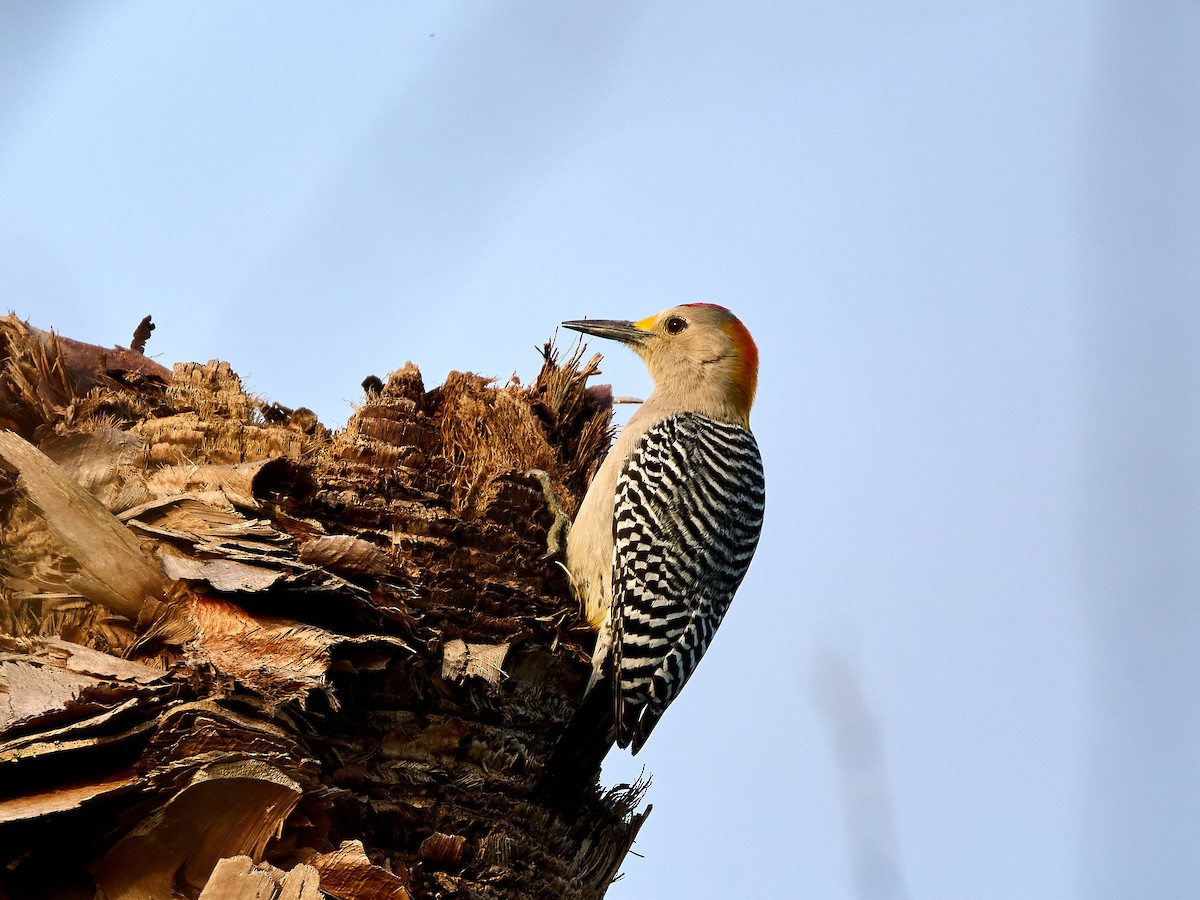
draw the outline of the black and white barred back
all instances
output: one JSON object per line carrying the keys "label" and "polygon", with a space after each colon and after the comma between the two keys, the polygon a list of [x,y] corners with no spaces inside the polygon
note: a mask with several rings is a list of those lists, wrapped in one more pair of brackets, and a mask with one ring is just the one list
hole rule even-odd
{"label": "black and white barred back", "polygon": [[668,418],[646,431],[627,461],[618,479],[614,516],[613,641],[614,714],[618,744],[637,752],[701,659],[748,568],[758,542],[763,517],[765,493],[762,463],[755,439],[749,430],[689,412]]}

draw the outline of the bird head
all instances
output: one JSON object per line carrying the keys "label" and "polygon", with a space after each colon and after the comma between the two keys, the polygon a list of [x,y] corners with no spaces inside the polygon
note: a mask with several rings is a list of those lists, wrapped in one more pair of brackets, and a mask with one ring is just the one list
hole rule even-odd
{"label": "bird head", "polygon": [[672,307],[640,321],[606,320],[578,320],[563,322],[565,327],[584,333],[625,343],[642,357],[659,392],[670,395],[683,408],[747,425],[757,386],[758,352],[750,333],[737,317],[722,306],[703,302]]}

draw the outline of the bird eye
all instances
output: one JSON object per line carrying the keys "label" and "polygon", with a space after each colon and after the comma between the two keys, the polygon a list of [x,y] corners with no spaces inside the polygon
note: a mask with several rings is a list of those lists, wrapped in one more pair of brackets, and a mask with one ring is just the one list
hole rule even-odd
{"label": "bird eye", "polygon": [[685,329],[688,323],[685,319],[676,316],[668,319],[666,323],[666,329],[668,333],[674,335],[679,333]]}

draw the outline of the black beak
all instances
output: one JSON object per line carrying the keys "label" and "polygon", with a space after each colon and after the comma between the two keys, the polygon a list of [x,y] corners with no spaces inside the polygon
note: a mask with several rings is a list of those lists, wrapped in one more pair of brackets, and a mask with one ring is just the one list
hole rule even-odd
{"label": "black beak", "polygon": [[564,327],[587,334],[603,338],[615,340],[629,345],[636,346],[642,343],[651,335],[647,332],[636,327],[633,322],[621,320],[574,320],[561,323]]}

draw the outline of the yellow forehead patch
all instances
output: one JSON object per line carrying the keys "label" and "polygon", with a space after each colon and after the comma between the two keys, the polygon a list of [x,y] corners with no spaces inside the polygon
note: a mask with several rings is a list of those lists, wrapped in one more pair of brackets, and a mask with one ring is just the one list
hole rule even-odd
{"label": "yellow forehead patch", "polygon": [[657,313],[634,323],[634,327],[644,331],[652,331],[658,317]]}

